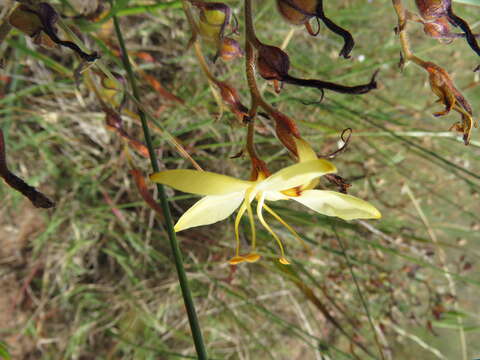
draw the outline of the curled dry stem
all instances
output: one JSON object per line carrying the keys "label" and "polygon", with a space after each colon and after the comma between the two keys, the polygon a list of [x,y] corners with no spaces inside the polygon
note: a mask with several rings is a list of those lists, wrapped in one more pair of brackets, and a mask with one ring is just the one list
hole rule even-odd
{"label": "curled dry stem", "polygon": [[0,177],[4,179],[5,183],[17,191],[21,193],[30,200],[35,207],[44,208],[51,208],[55,206],[54,202],[53,202],[43,194],[28,184],[20,178],[11,172],[8,168],[6,160],[6,147],[3,132],[0,128]]}

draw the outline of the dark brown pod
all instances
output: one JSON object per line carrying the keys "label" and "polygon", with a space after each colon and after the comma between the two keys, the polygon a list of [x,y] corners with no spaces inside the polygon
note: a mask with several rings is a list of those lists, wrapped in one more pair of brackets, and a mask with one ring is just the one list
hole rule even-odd
{"label": "dark brown pod", "polygon": [[267,45],[262,44],[258,51],[257,64],[257,68],[259,73],[264,79],[269,80],[275,80],[282,81],[288,74],[290,63],[288,55],[278,47]]}

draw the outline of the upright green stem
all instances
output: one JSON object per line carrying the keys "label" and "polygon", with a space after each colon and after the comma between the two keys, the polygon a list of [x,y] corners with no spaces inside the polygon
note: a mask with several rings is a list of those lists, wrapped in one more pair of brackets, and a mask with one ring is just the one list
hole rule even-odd
{"label": "upright green stem", "polygon": [[385,360],[385,356],[383,352],[382,347],[380,343],[376,328],[374,324],[366,301],[363,295],[358,282],[356,275],[355,275],[353,267],[347,254],[346,247],[345,245],[339,236],[336,229],[332,223],[332,228],[336,236],[337,240],[341,247],[343,255],[345,258],[351,275],[361,302],[367,316],[371,329],[373,333],[375,342],[382,360]]}
{"label": "upright green stem", "polygon": [[[167,199],[163,185],[157,184],[162,209],[165,219],[165,223],[176,267],[182,293],[197,354],[199,360],[207,360],[207,354],[204,344],[201,330],[189,286],[183,263],[182,256],[175,233],[172,219]],[[130,62],[117,17],[113,15],[114,26],[121,50],[123,64],[127,72],[129,82],[132,89],[133,95],[138,102],[139,100],[139,94]],[[141,120],[146,143],[148,148],[152,167],[155,172],[159,171],[158,164],[152,141],[148,124],[145,113],[138,107],[138,112]]]}

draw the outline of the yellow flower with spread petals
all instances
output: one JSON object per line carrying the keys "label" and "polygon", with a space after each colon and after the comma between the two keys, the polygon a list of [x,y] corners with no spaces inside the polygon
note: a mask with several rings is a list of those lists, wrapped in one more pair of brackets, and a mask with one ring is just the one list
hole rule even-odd
{"label": "yellow flower with spread petals", "polygon": [[[321,214],[338,217],[346,220],[357,219],[380,218],[381,214],[373,205],[356,197],[333,191],[312,189],[317,185],[317,179],[323,175],[336,172],[335,166],[327,160],[319,159],[307,147],[302,150],[299,146],[300,163],[284,168],[269,176],[260,173],[256,181],[248,181],[210,172],[205,172],[194,170],[169,170],[156,173],[150,176],[152,181],[160,183],[181,191],[204,196],[181,216],[174,228],[177,232],[193,227],[212,224],[228,218],[235,210],[239,209],[235,221],[235,234],[237,243],[236,254],[230,261],[231,264],[257,261],[260,257],[255,251],[256,239],[253,215],[251,204],[253,200],[257,200],[256,213],[260,222],[265,228],[277,241],[281,254],[279,261],[283,264],[289,264],[281,240],[266,222],[263,216],[264,209],[289,230],[296,238],[300,239],[297,233],[277,214],[267,205],[264,201],[294,200]],[[244,256],[240,256],[239,224],[241,218],[246,211],[250,221],[252,236],[252,252]]]}

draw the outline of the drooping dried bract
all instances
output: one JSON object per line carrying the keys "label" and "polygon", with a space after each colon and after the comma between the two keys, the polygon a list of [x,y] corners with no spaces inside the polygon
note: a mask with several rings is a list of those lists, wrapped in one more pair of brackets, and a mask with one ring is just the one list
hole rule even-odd
{"label": "drooping dried bract", "polygon": [[228,107],[235,116],[239,122],[243,123],[248,117],[248,109],[241,103],[239,94],[235,88],[225,82],[218,81],[216,84],[220,90],[220,95],[223,101]]}
{"label": "drooping dried bract", "polygon": [[51,208],[55,206],[54,202],[53,202],[42,193],[37,190],[33,187],[29,185],[23,180],[19,177],[10,171],[7,165],[5,140],[4,139],[3,132],[0,128],[0,176],[5,182],[8,185],[28,198],[35,207],[42,208]]}
{"label": "drooping dried bract", "polygon": [[453,124],[449,130],[454,130],[463,134],[463,139],[465,144],[468,145],[470,138],[471,131],[473,126],[477,127],[476,123],[473,119],[473,112],[471,106],[465,98],[455,86],[452,79],[444,69],[433,63],[427,62],[424,67],[429,74],[429,81],[433,92],[438,96],[441,103],[445,105],[445,110],[432,114],[436,117],[446,115],[452,110],[457,111],[461,116],[462,120]]}

